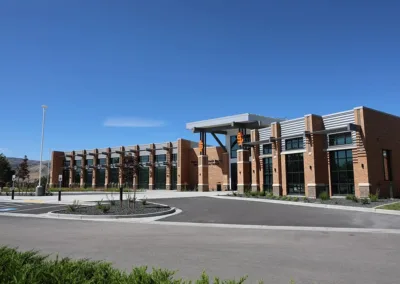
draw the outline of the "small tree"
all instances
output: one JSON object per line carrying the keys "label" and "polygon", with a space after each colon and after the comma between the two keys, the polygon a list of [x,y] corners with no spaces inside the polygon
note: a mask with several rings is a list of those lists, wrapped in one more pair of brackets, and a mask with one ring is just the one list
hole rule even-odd
{"label": "small tree", "polygon": [[12,181],[12,176],[15,172],[16,171],[12,170],[11,166],[6,156],[1,153],[0,154],[0,189],[1,189],[6,185],[4,184],[8,183]]}
{"label": "small tree", "polygon": [[25,181],[28,177],[30,172],[29,170],[28,159],[26,155],[25,155],[23,160],[19,165],[17,171],[17,177],[23,181],[24,184],[25,182]]}

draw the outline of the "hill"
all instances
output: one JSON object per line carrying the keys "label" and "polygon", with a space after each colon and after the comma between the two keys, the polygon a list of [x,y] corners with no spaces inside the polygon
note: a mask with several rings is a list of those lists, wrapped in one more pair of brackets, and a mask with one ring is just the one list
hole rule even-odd
{"label": "hill", "polygon": [[[34,160],[28,160],[28,166],[30,173],[30,180],[34,180],[39,178],[39,175],[40,161]],[[12,169],[17,170],[18,166],[23,160],[22,158],[8,157],[7,156],[8,161],[9,161],[12,168]],[[42,161],[42,176],[47,176],[49,171],[48,166],[48,161]]]}

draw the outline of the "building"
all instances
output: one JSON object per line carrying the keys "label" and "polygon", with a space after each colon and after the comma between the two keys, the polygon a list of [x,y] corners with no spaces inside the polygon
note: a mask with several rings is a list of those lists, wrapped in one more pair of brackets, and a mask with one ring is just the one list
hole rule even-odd
{"label": "building", "polygon": [[[182,139],[166,143],[66,152],[52,152],[51,185],[57,184],[59,175],[63,175],[63,186],[88,186],[98,188],[122,185],[135,188],[190,190],[209,191],[207,190],[269,191],[276,195],[297,195],[315,198],[323,191],[328,191],[331,196],[344,196],[348,194],[354,194],[359,197],[368,197],[370,193],[380,192],[380,196],[400,197],[400,117],[364,107],[359,107],[346,111],[322,116],[311,114],[295,119],[285,120],[251,114],[244,114],[187,123],[186,128],[199,135],[199,143]],[[219,146],[199,146],[207,144],[207,138],[213,137]],[[239,146],[237,140],[237,132],[243,133],[244,143]]]}

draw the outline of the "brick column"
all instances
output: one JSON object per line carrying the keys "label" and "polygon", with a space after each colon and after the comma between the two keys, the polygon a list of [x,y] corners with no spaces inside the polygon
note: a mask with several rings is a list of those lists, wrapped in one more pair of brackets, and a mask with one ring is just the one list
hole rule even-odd
{"label": "brick column", "polygon": [[190,164],[190,157],[189,155],[190,143],[188,140],[180,139],[178,141],[177,169],[177,191],[181,191],[186,188],[185,187],[185,186],[190,184],[190,174],[189,170]]}
{"label": "brick column", "polygon": [[[305,151],[303,159],[304,159],[304,171],[305,191],[305,195],[310,198],[317,198],[321,192],[327,190],[327,186],[329,183],[328,164],[326,152],[324,152],[326,141],[326,135],[315,135],[311,134],[306,136]],[[324,130],[324,124],[321,116],[313,115],[307,115],[305,118],[305,130],[310,132]]]}
{"label": "brick column", "polygon": [[[361,108],[354,109],[355,120],[355,124],[360,125],[361,131],[356,133],[356,142],[357,148],[353,150],[353,165],[354,175],[355,191],[355,195],[360,198],[368,198],[371,188],[371,184],[369,179],[368,170],[368,165],[366,149],[365,127],[364,120],[364,110],[365,109]],[[379,163],[383,163],[380,160]],[[377,160],[373,162],[378,162]]]}
{"label": "brick column", "polygon": [[155,167],[154,165],[155,161],[155,145],[154,143],[150,145],[151,152],[150,150],[149,152],[150,156],[149,159],[150,163],[149,170],[149,190],[154,190],[155,188],[155,175],[154,177]]}
{"label": "brick column", "polygon": [[119,165],[118,174],[119,178],[118,183],[119,181],[119,186],[122,187],[124,183],[125,179],[125,169],[124,165],[125,155],[125,147],[123,146],[121,146],[119,152],[120,150],[119,157]]}
{"label": "brick column", "polygon": [[75,172],[74,168],[75,160],[75,151],[72,151],[71,153],[70,164],[70,168],[69,183],[69,187],[72,187],[72,184],[75,183]]}
{"label": "brick column", "polygon": [[198,191],[202,191],[201,192],[205,191],[209,191],[208,176],[208,156],[206,155],[199,155],[198,158]]}
{"label": "brick column", "polygon": [[229,190],[229,164],[230,166],[229,159],[229,154],[228,152],[224,152],[223,154],[222,152],[222,169],[223,177],[222,186],[222,190],[225,191]]}
{"label": "brick column", "polygon": [[82,155],[81,171],[80,182],[80,186],[81,188],[85,187],[86,170],[85,168],[86,166],[86,157],[87,153],[86,150],[83,150]]}
{"label": "brick column", "polygon": [[[260,191],[261,187],[259,176],[260,163],[259,154],[259,145],[256,145],[251,147],[251,158],[252,156],[251,165],[251,169],[252,173],[251,178],[251,190],[255,192]],[[254,142],[259,141],[259,133],[257,129],[253,130],[251,130],[251,142]]]}
{"label": "brick column", "polygon": [[109,186],[110,181],[109,183],[111,173],[110,172],[110,166],[111,152],[111,148],[107,148],[106,153],[107,153],[106,158],[105,178],[104,187],[106,190]]}
{"label": "brick column", "polygon": [[96,149],[94,150],[93,161],[93,166],[92,183],[92,188],[95,189],[97,185],[96,183],[97,181],[98,168],[97,170],[98,162],[98,149]]}
{"label": "brick column", "polygon": [[53,151],[52,154],[51,159],[51,163],[50,176],[50,180],[48,181],[50,188],[57,187],[59,186],[58,176],[63,174],[63,168],[65,156],[64,152]]}
{"label": "brick column", "polygon": [[138,173],[139,169],[140,153],[140,149],[139,145],[135,145],[137,146],[134,146],[134,151],[135,149],[134,155],[134,159],[133,180],[133,189],[136,190],[138,189]]}
{"label": "brick column", "polygon": [[[272,142],[272,151],[273,181],[273,194],[276,196],[286,195],[286,180],[285,161],[285,157],[281,155],[281,140],[276,140]],[[271,123],[271,137],[277,138],[281,138],[281,127],[279,123]],[[285,189],[285,193],[283,192],[283,188]]]}
{"label": "brick column", "polygon": [[166,176],[166,190],[171,190],[172,188],[172,181],[171,177],[172,173],[172,153],[173,151],[171,142],[168,142],[166,147],[168,148],[166,156],[167,157]]}
{"label": "brick column", "polygon": [[240,149],[238,150],[237,151],[237,180],[238,182],[237,187],[238,193],[243,194],[246,190],[250,189],[251,182],[250,177],[249,169],[250,165],[249,158],[249,150]]}

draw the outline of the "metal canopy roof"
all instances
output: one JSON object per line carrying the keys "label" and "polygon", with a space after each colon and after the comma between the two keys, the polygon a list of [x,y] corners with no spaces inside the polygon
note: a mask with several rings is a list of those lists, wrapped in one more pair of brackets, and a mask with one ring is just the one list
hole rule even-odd
{"label": "metal canopy roof", "polygon": [[281,121],[281,119],[272,118],[253,114],[246,113],[236,115],[223,117],[200,121],[187,123],[186,128],[195,132],[205,131],[208,132],[220,132],[225,135],[224,130],[240,128],[245,128],[254,129],[266,127],[270,125],[271,123]]}

